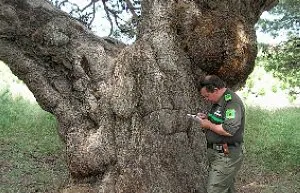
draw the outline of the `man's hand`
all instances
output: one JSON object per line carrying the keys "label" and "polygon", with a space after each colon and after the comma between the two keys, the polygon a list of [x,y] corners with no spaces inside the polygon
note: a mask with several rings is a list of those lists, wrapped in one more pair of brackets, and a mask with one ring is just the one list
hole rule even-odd
{"label": "man's hand", "polygon": [[200,124],[202,128],[209,129],[211,128],[211,124],[213,124],[206,118],[200,118],[199,116],[200,122]]}
{"label": "man's hand", "polygon": [[203,113],[197,113],[197,116],[202,119],[207,119],[207,114]]}
{"label": "man's hand", "polygon": [[201,118],[199,116],[190,114],[187,114],[187,116],[201,125]]}

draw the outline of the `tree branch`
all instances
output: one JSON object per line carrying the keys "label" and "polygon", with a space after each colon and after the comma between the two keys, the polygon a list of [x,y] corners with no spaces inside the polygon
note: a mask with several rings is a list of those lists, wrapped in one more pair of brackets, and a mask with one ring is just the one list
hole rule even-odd
{"label": "tree branch", "polygon": [[127,4],[128,8],[136,21],[138,20],[138,16],[135,11],[136,9],[133,5],[130,0],[125,0],[126,4]]}
{"label": "tree branch", "polygon": [[106,4],[106,0],[102,0],[103,6],[104,6],[104,10],[106,14],[111,27],[110,30],[110,32],[108,36],[111,36],[113,32],[113,25],[114,27],[112,20],[110,16],[109,9]]}

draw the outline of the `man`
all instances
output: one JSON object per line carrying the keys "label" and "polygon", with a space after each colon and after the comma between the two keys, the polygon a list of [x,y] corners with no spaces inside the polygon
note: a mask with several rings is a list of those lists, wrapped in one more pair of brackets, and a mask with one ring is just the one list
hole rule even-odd
{"label": "man", "polygon": [[197,118],[206,134],[208,159],[209,163],[209,174],[207,188],[207,193],[231,193],[235,192],[234,187],[235,176],[240,168],[243,160],[243,152],[242,148],[245,119],[245,109],[243,103],[238,95],[226,87],[224,82],[219,77],[214,75],[206,76],[203,82],[201,82],[200,91],[202,96],[213,104],[209,114],[198,113]]}

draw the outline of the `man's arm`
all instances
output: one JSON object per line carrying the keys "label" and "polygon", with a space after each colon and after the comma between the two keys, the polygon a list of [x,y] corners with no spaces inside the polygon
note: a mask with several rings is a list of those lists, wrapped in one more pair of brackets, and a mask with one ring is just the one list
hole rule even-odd
{"label": "man's arm", "polygon": [[241,125],[242,115],[242,109],[240,105],[241,104],[231,102],[229,103],[228,103],[226,108],[225,111],[225,121],[221,124],[215,124],[210,121],[207,119],[201,119],[200,122],[201,127],[204,128],[209,129],[217,134],[225,136],[233,136],[238,129],[239,129]]}
{"label": "man's arm", "polygon": [[215,124],[210,121],[207,119],[201,119],[200,122],[201,127],[207,129],[211,130],[212,131],[217,134],[225,136],[233,136],[230,133],[226,132],[222,126],[222,124]]}

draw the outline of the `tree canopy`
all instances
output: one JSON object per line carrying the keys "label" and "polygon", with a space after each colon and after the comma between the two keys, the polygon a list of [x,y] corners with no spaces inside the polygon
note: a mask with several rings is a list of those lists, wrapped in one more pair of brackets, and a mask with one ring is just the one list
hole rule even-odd
{"label": "tree canopy", "polygon": [[263,52],[260,60],[264,60],[264,65],[266,70],[270,71],[277,77],[284,81],[291,90],[291,94],[299,94],[295,87],[299,87],[300,83],[300,5],[299,7],[300,1],[298,0],[283,0],[275,7],[269,13],[273,16],[268,19],[261,19],[258,23],[258,28],[267,33],[275,37],[281,33],[285,34],[287,39],[277,45],[270,45],[266,44],[260,46]]}
{"label": "tree canopy", "polygon": [[299,3],[300,5],[300,0],[281,0],[272,10],[268,11],[271,15],[272,17],[268,18],[260,19],[258,23],[258,25],[262,30],[263,31],[269,33],[274,36],[277,36],[280,31],[284,30],[286,31],[288,35],[295,35],[299,36],[300,30],[300,10]]}

